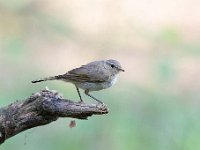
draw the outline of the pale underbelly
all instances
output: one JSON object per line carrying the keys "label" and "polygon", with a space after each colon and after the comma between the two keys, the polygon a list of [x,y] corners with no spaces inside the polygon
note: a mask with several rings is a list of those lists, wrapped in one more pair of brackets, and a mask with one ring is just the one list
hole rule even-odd
{"label": "pale underbelly", "polygon": [[76,83],[75,85],[84,90],[95,91],[96,91],[108,88],[112,86],[112,84],[108,82],[98,83],[84,82],[86,83]]}
{"label": "pale underbelly", "polygon": [[[114,76],[112,79],[112,80],[100,83],[98,81],[97,83],[91,82],[82,82],[84,83],[76,82],[71,82],[72,83],[77,86],[77,87],[82,89],[85,90],[93,91],[97,91],[108,88],[115,84],[117,80],[117,76]],[[64,80],[66,82],[70,82],[68,81]]]}

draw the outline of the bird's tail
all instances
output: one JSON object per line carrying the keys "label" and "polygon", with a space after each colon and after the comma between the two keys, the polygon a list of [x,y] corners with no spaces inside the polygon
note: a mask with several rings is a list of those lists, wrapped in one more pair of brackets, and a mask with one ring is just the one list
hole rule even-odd
{"label": "bird's tail", "polygon": [[61,75],[57,75],[59,76],[48,77],[36,80],[30,82],[34,83],[41,82],[49,80],[56,80],[61,79]]}

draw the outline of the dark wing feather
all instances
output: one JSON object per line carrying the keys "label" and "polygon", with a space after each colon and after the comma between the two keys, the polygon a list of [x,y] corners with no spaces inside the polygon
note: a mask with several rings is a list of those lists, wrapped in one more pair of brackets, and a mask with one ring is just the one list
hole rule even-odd
{"label": "dark wing feather", "polygon": [[103,82],[107,81],[110,77],[110,73],[109,75],[107,71],[103,66],[103,64],[98,65],[96,64],[92,64],[88,65],[84,65],[78,68],[72,70],[63,75],[62,75],[65,79],[76,82]]}

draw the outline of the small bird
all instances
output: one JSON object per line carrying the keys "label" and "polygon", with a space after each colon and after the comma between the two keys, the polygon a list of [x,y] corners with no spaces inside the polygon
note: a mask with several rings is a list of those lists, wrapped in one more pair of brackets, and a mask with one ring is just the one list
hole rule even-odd
{"label": "small bird", "polygon": [[35,83],[50,80],[60,80],[74,84],[78,93],[81,102],[83,102],[79,89],[79,88],[84,90],[85,94],[100,103],[103,104],[103,102],[99,100],[90,94],[88,93],[92,91],[97,91],[108,88],[115,84],[116,83],[118,74],[122,71],[123,72],[126,70],[122,69],[121,65],[117,60],[109,59],[111,60],[94,61],[75,69],[71,70],[64,74],[55,76],[32,81],[32,83]]}

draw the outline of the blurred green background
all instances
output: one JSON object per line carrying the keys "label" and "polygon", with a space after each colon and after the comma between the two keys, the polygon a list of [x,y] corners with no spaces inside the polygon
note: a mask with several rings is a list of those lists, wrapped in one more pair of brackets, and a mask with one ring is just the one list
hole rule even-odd
{"label": "blurred green background", "polygon": [[[2,150],[64,150],[68,149],[77,150],[134,150],[199,150],[200,146],[200,25],[200,2],[196,0],[154,0],[150,1],[142,0],[138,1],[134,0],[59,0],[55,1],[41,0],[0,0],[0,107],[5,106],[17,100],[23,99],[47,86],[51,89],[59,91],[66,98],[78,100],[78,96],[73,85],[57,81],[31,84],[31,80],[63,73],[73,68],[92,61],[112,58],[120,61],[126,72],[121,74],[116,85],[108,90],[92,93],[106,103],[110,109],[110,114],[101,116],[93,116],[86,121],[76,120],[77,126],[72,129],[68,127],[71,118],[63,118],[53,123],[26,131],[6,141],[0,148]],[[87,103],[95,102],[87,97],[83,97]]]}

